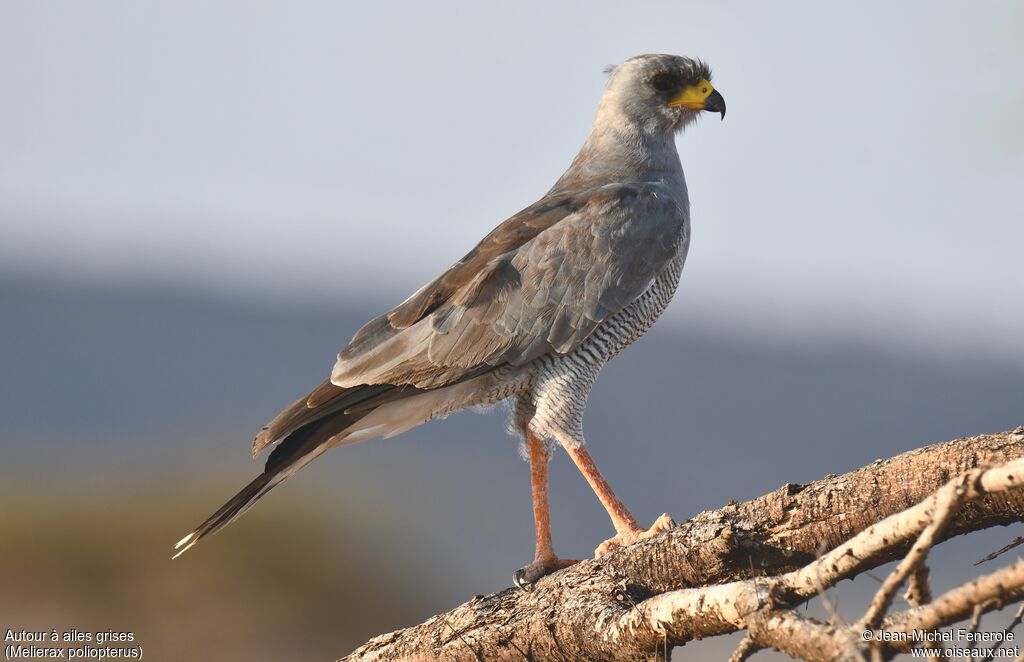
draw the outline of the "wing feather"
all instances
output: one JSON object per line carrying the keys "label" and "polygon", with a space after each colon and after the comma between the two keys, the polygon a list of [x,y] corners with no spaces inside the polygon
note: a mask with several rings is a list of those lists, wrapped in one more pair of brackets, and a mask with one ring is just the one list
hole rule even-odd
{"label": "wing feather", "polygon": [[565,354],[576,348],[599,324],[627,306],[641,294],[673,256],[686,229],[687,211],[658,184],[624,184],[603,186],[574,195],[543,200],[498,227],[458,263],[393,310],[364,327],[340,354],[331,381],[341,387],[369,384],[413,385],[419,388],[435,388],[504,364],[521,365],[548,353]]}

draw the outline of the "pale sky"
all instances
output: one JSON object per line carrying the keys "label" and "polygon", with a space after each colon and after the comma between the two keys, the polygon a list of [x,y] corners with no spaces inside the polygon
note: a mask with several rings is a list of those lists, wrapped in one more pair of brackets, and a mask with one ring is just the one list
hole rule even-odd
{"label": "pale sky", "polygon": [[680,294],[669,313],[671,321],[788,342],[861,342],[1024,361],[1024,138],[1019,121],[1024,103],[1024,4],[1016,0],[975,2],[724,3],[720,2],[413,3],[261,2],[1,2],[0,10],[0,273],[177,285],[248,297],[393,305],[460,256],[494,225],[539,197],[565,168],[586,134],[604,82],[603,67],[644,51],[697,55],[709,61],[730,110],[724,123],[710,116],[678,139],[692,200],[693,240]]}

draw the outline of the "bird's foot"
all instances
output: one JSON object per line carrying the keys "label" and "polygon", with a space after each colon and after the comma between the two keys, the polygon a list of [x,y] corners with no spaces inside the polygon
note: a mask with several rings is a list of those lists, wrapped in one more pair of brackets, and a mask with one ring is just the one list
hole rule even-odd
{"label": "bird's foot", "polygon": [[667,514],[662,514],[650,528],[645,530],[638,527],[633,531],[619,534],[612,538],[607,540],[597,547],[595,551],[595,558],[598,558],[618,549],[646,539],[665,531],[669,530],[675,526],[673,519]]}
{"label": "bird's foot", "polygon": [[547,558],[535,559],[532,563],[517,570],[514,574],[513,580],[516,586],[529,593],[533,588],[534,584],[541,578],[547,575],[580,562],[578,559],[560,559],[554,556]]}

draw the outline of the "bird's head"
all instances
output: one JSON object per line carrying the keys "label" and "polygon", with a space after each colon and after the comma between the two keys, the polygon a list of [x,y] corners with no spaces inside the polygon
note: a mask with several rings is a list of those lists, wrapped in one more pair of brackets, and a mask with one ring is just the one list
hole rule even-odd
{"label": "bird's head", "polygon": [[632,121],[649,131],[677,131],[694,121],[702,111],[719,112],[724,120],[726,106],[723,97],[711,84],[711,70],[706,63],[698,59],[666,54],[650,54],[637,56],[609,69],[610,78],[601,101],[601,112],[607,113],[609,121]]}

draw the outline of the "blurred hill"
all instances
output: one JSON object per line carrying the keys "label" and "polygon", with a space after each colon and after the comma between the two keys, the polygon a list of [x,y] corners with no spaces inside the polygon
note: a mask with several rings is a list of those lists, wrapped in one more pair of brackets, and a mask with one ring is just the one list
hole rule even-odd
{"label": "blurred hill", "polygon": [[[5,439],[40,440],[72,448],[84,442],[137,444],[140,436],[154,439],[208,433],[222,428],[248,436],[282,407],[329,374],[335,355],[361,324],[396,302],[383,301],[376,307],[339,305],[336,309],[259,304],[171,289],[85,286],[8,277],[0,280],[0,358],[0,433]],[[829,427],[835,435],[821,442],[838,446],[872,437],[909,445],[915,439],[946,436],[1017,422],[1024,388],[1024,367],[969,355],[902,354],[877,346],[834,346],[825,338],[805,349],[783,349],[759,338],[757,328],[729,329],[728,337],[700,326],[674,327],[663,323],[611,365],[595,391],[594,428],[605,429],[607,406],[637,408],[637,416],[628,422],[640,437],[664,435],[660,413],[678,414],[685,438],[708,440],[725,434],[720,425],[742,421],[759,425],[762,442],[784,444],[802,430]],[[205,450],[219,453],[244,449],[244,440]],[[493,436],[494,424],[475,418],[473,425]]]}
{"label": "blurred hill", "polygon": [[[212,480],[189,482],[194,493],[187,498],[166,499],[166,486],[139,483],[134,489],[98,490],[63,484],[42,489],[37,485],[6,481],[0,494],[5,506],[0,512],[0,624],[15,629],[96,631],[109,629],[133,632],[146,660],[331,660],[379,632],[385,622],[395,627],[415,619],[427,605],[428,586],[400,566],[387,573],[365,572],[376,556],[367,544],[354,544],[334,528],[317,525],[339,515],[339,508],[323,508],[314,500],[285,498],[270,506],[261,520],[200,557],[172,564],[168,550],[172,533],[183,529],[182,509],[198,514],[219,498]],[[377,544],[389,544],[388,537],[364,521],[363,532],[373,532]]]}
{"label": "blurred hill", "polygon": [[[80,285],[10,277],[0,281],[0,499],[0,622],[11,626],[133,628],[154,659],[333,659],[370,635],[417,621],[470,597],[509,585],[512,571],[533,554],[528,474],[499,415],[461,414],[391,440],[359,445],[329,454],[274,493],[238,523],[171,564],[170,545],[259,471],[247,456],[251,435],[280,409],[327,375],[336,352],[362,323],[387,306],[322,308],[252,303],[184,290]],[[662,324],[607,368],[593,393],[586,423],[591,450],[612,484],[643,522],[666,510],[680,517],[796,482],[836,473],[933,441],[1016,426],[1024,421],[1024,369],[977,356],[910,354],[878,346],[836,346],[823,339],[810,348],[782,348],[761,339],[756,328],[730,329],[728,335],[696,322],[682,327]],[[558,456],[552,464],[552,502],[556,547],[567,557],[585,556],[612,531],[604,513],[570,463]],[[973,548],[935,570],[940,582],[968,569]],[[700,659],[692,645],[676,659]]]}

